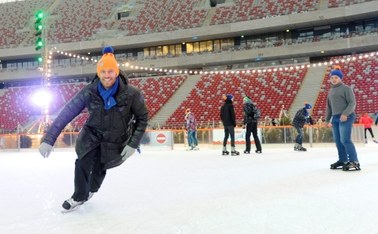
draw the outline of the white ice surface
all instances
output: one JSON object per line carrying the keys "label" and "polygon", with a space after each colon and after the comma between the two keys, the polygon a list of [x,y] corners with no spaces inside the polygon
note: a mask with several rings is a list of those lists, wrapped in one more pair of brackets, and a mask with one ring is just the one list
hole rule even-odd
{"label": "white ice surface", "polygon": [[0,234],[96,234],[101,233],[160,234],[217,234],[228,233],[232,234],[255,233],[378,233],[378,144],[369,143],[367,146],[357,145],[362,171],[344,172],[340,170],[330,170],[329,165],[337,160],[335,147],[309,148],[308,152],[295,152],[290,148],[265,148],[262,155],[253,154],[236,157],[220,156],[220,150],[206,149],[190,152],[179,149],[171,151],[159,151],[147,150],[130,158],[120,167],[109,170],[101,189],[90,201],[74,212],[62,214],[61,203],[72,195],[75,152],[53,152],[49,159],[44,159],[36,152],[0,152]]}

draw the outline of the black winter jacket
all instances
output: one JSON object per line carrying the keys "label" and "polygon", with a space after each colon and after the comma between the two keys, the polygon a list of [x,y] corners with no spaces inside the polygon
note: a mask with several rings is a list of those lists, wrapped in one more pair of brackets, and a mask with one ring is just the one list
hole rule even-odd
{"label": "black winter jacket", "polygon": [[293,119],[292,124],[295,127],[303,128],[306,121],[308,117],[308,112],[306,108],[305,107],[300,109],[296,112],[296,114]]}
{"label": "black winter jacket", "polygon": [[244,115],[244,119],[243,121],[244,125],[247,124],[255,122],[257,122],[257,119],[254,118],[254,114],[255,106],[251,103],[245,103],[243,107]]}
{"label": "black winter jacket", "polygon": [[228,100],[226,100],[224,104],[221,108],[220,116],[223,124],[225,126],[232,126],[236,127],[236,120],[234,108],[232,101]]}
{"label": "black winter jacket", "polygon": [[[79,159],[83,158],[88,153],[100,145],[101,151],[101,161],[105,164],[120,158],[120,154],[124,146],[128,145],[134,148],[138,147],[147,126],[148,116],[148,112],[141,92],[136,88],[128,84],[127,80],[124,75],[120,73],[120,81],[118,90],[115,96],[115,99],[117,104],[108,110],[105,110],[103,100],[99,94],[97,86],[100,81],[97,75],[92,82],[85,87],[68,102],[54,121],[46,133],[42,141],[53,146],[57,138],[65,126],[81,113],[84,108],[88,108],[89,117],[79,134],[76,144],[75,150]],[[130,132],[130,123],[135,120],[134,129]],[[105,167],[113,167],[118,165],[110,165]]]}

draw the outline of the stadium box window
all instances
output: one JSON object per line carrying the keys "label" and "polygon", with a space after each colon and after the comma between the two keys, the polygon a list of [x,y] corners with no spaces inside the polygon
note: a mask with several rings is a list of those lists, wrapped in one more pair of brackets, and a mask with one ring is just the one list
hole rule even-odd
{"label": "stadium box window", "polygon": [[169,48],[169,54],[167,55],[174,56],[176,55],[175,46],[175,45],[170,45]]}
{"label": "stadium box window", "polygon": [[[138,59],[143,59],[144,57],[144,52],[142,51],[138,51],[137,54]],[[125,57],[126,57],[126,56],[125,55]]]}
{"label": "stadium box window", "polygon": [[175,49],[176,55],[181,55],[182,53],[182,48],[181,44],[177,44],[176,46],[175,44],[176,51]]}
{"label": "stadium box window", "polygon": [[188,54],[192,54],[194,50],[193,47],[193,43],[186,43],[186,53]]}
{"label": "stadium box window", "polygon": [[162,46],[158,46],[156,49],[156,56],[158,57],[162,57],[163,53],[163,51]]}
{"label": "stadium box window", "polygon": [[146,59],[147,58],[150,56],[150,48],[144,48],[143,51],[143,55]]}
{"label": "stadium box window", "polygon": [[204,42],[200,42],[200,51],[203,52],[208,52],[213,51],[213,42],[211,41],[202,41]]}
{"label": "stadium box window", "polygon": [[224,50],[228,50],[233,47],[234,47],[234,40],[232,39],[222,39],[221,42],[221,49]]}
{"label": "stadium box window", "polygon": [[162,46],[162,54],[163,56],[167,56],[169,52],[169,47],[167,46]]}
{"label": "stadium box window", "polygon": [[221,51],[221,45],[220,40],[214,40],[214,51]]}
{"label": "stadium box window", "polygon": [[150,55],[152,58],[156,57],[156,48],[150,48]]}

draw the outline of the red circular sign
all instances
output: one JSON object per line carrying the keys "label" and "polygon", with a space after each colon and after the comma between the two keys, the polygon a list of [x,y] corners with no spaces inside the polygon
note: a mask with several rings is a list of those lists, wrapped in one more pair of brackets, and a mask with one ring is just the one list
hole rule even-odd
{"label": "red circular sign", "polygon": [[166,139],[166,136],[163,134],[158,134],[156,138],[157,142],[162,144],[165,143]]}

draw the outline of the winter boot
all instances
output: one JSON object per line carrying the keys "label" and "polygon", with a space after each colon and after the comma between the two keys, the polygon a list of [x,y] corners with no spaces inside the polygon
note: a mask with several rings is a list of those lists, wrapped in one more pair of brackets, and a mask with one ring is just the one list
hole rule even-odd
{"label": "winter boot", "polygon": [[349,162],[345,164],[344,164],[342,169],[343,171],[356,170],[361,170],[360,165],[358,161],[353,161],[355,162]]}
{"label": "winter boot", "polygon": [[343,168],[344,165],[348,163],[340,162],[342,161],[338,161],[330,165],[330,169],[339,169]]}
{"label": "winter boot", "polygon": [[225,145],[223,148],[222,155],[229,155],[230,152],[228,151],[227,150]]}
{"label": "winter boot", "polygon": [[235,147],[231,147],[231,155],[234,156],[238,156],[241,154],[239,152],[235,150]]}
{"label": "winter boot", "polygon": [[77,209],[83,204],[84,204],[85,201],[76,201],[72,198],[68,198],[70,199],[65,200],[63,204],[62,203],[62,207],[66,210],[64,211],[72,211]]}

